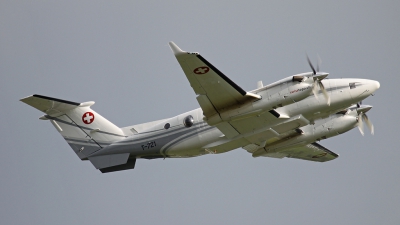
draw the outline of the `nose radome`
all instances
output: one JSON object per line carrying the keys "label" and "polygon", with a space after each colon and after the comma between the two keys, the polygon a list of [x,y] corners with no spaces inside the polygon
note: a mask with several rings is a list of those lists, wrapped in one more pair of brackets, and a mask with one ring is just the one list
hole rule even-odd
{"label": "nose radome", "polygon": [[370,86],[372,90],[370,91],[374,92],[380,88],[380,83],[379,82],[374,80],[370,80]]}
{"label": "nose radome", "polygon": [[377,81],[375,81],[376,90],[377,89],[381,88],[380,87],[380,83]]}

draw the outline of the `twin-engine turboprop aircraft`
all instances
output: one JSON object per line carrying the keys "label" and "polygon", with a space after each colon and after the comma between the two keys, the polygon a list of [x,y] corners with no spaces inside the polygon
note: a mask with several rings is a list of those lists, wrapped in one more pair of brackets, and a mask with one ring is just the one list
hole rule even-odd
{"label": "twin-engine turboprop aircraft", "polygon": [[336,154],[315,142],[344,133],[358,126],[363,135],[363,121],[365,121],[373,134],[373,126],[365,113],[373,107],[358,103],[378,90],[381,85],[377,81],[362,79],[325,79],[329,73],[319,72],[319,65],[316,70],[308,59],[312,72],[294,75],[265,86],[259,81],[257,90],[245,91],[199,54],[183,51],[171,41],[170,46],[197,96],[199,108],[174,117],[122,128],[118,127],[91,109],[94,102],[78,103],[35,94],[20,100],[45,113],[40,119],[49,120],[68,143],[81,160],[88,160],[103,173],[124,170],[133,169],[138,158],[150,159],[161,158],[181,158],[192,157],[208,154],[219,154],[239,148],[247,150],[253,157],[294,158],[322,162],[338,158]]}

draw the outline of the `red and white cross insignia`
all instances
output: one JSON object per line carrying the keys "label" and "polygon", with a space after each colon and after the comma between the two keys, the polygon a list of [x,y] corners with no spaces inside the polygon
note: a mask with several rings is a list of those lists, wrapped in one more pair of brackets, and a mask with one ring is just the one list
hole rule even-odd
{"label": "red and white cross insignia", "polygon": [[210,70],[209,67],[202,66],[204,67],[199,67],[193,70],[195,71],[192,71],[196,74],[201,74],[199,75],[204,74],[205,74]]}
{"label": "red and white cross insignia", "polygon": [[85,113],[84,113],[82,117],[82,121],[86,124],[91,124],[94,120],[94,114],[91,112],[87,112]]}

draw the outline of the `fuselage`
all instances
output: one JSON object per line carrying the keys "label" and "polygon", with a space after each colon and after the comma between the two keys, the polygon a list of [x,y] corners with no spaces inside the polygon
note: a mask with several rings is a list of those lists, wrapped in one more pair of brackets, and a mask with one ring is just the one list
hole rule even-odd
{"label": "fuselage", "polygon": [[[254,119],[259,119],[259,126],[248,131],[244,129],[237,137],[229,139],[217,128],[213,124],[210,127],[210,121],[206,122],[201,108],[196,109],[168,119],[163,120],[159,123],[139,133],[130,136],[123,140],[116,142],[101,150],[95,153],[94,156],[99,155],[125,153],[129,153],[137,158],[142,158],[191,157],[212,153],[223,153],[246,145],[246,141],[251,144],[255,140],[266,140],[273,127],[295,118],[312,124],[319,119],[327,118],[332,114],[349,107],[354,104],[359,102],[374,93],[380,86],[379,82],[373,80],[361,79],[324,79],[322,82],[330,97],[330,105],[328,106],[321,92],[317,94],[318,98],[311,94],[308,86],[287,93],[298,91],[308,91],[307,96],[303,99],[298,101],[292,100],[288,103],[287,101],[288,95],[278,92],[293,85],[291,79],[284,79],[271,86],[266,86],[250,92],[262,96],[262,99],[244,104],[245,112],[243,115],[256,115]],[[246,123],[248,117],[239,115],[239,118],[235,113],[227,112],[224,120],[229,121],[233,124],[237,124]],[[277,97],[287,102],[281,106],[268,104],[271,98]],[[274,135],[285,135],[294,128],[287,128],[290,130],[282,130]],[[286,117],[278,118],[271,116],[271,110],[281,115]],[[184,122],[191,115],[193,124],[188,124]]]}

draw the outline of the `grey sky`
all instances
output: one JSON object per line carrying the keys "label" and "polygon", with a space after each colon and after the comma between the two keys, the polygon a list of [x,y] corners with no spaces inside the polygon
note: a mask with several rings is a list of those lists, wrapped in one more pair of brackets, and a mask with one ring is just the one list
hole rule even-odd
{"label": "grey sky", "polygon": [[[2,104],[0,112],[0,139],[2,144],[0,162],[0,222],[6,224],[250,224],[398,224],[400,220],[399,145],[398,131],[400,51],[399,1],[177,1],[4,1],[0,3],[0,100]],[[326,163],[316,163],[292,159],[253,158],[242,149],[219,155],[210,155],[188,159],[138,160],[134,170],[105,174],[101,174],[88,162],[81,162],[50,123],[38,120],[42,113],[17,100],[35,93],[78,102],[97,101],[92,108],[118,126],[126,126],[173,116],[198,107],[195,95],[168,46],[168,41],[173,41],[184,50],[197,51],[244,89],[253,90],[258,80],[267,84],[293,74],[310,71],[305,56],[306,51],[315,62],[317,53],[323,59],[322,70],[330,73],[330,78],[352,77],[378,80],[382,84],[376,95],[363,102],[375,106],[368,114],[375,126],[375,134],[362,137],[357,129],[320,143],[340,155],[339,159]]]}

